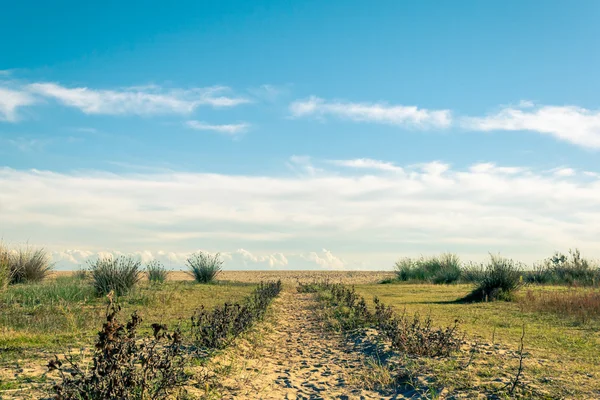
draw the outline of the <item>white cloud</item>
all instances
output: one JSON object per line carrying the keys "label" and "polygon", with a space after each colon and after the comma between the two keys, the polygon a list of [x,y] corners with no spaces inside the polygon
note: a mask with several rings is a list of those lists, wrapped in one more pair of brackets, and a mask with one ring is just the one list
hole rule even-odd
{"label": "white cloud", "polygon": [[26,86],[30,92],[42,96],[55,99],[67,106],[74,107],[87,114],[123,115],[129,114],[140,115],[165,114],[190,114],[198,107],[204,105],[215,107],[231,107],[250,102],[249,100],[241,97],[233,97],[225,95],[230,91],[227,87],[220,86],[205,88],[197,88],[185,90],[179,89],[166,90],[154,85],[139,87],[132,87],[119,90],[100,90],[83,87],[70,88],[54,83],[33,83]]}
{"label": "white cloud", "polygon": [[234,136],[248,131],[250,124],[246,123],[232,124],[220,124],[222,125],[209,124],[205,122],[199,121],[191,120],[186,122],[186,125],[191,128],[196,130],[207,131],[212,131],[223,134]]}
{"label": "white cloud", "polygon": [[274,102],[283,95],[287,94],[289,91],[289,86],[278,86],[270,84],[265,84],[258,87],[252,88],[248,90],[250,94],[261,100],[269,102]]}
{"label": "white cloud", "polygon": [[565,167],[563,168],[557,168],[552,171],[556,177],[571,177],[576,175],[576,171],[574,169]]}
{"label": "white cloud", "polygon": [[[400,255],[452,251],[485,255],[491,251],[527,260],[543,258],[556,249],[580,247],[587,256],[600,257],[596,239],[600,236],[600,211],[596,203],[600,195],[600,176],[596,170],[571,176],[528,168],[484,163],[461,169],[437,162],[402,166],[403,172],[391,174],[352,169],[353,173],[340,175],[333,171],[321,170],[317,173],[286,176],[279,173],[273,176],[170,172],[111,173],[99,172],[57,173],[48,171],[0,169],[0,236],[7,241],[44,245],[60,253],[66,248],[95,252],[105,249],[134,252],[144,249],[153,253],[161,251],[180,263],[182,255],[200,247],[228,252],[241,264],[296,268],[319,264],[334,268],[362,263],[367,268],[388,268]],[[295,157],[298,165],[312,165],[309,158]],[[323,247],[336,254],[330,257],[327,252],[311,253]]]}
{"label": "white cloud", "polygon": [[484,131],[532,131],[552,136],[556,138],[579,146],[596,149],[600,149],[600,111],[594,111],[575,106],[536,106],[530,102],[526,102],[517,107],[505,107],[498,112],[484,117],[467,117],[462,119],[461,125],[468,129]]}
{"label": "white cloud", "polygon": [[41,150],[52,141],[49,139],[30,138],[24,137],[18,137],[13,139],[4,139],[0,138],[0,143],[5,143],[17,149],[22,152],[26,152],[37,151]]}
{"label": "white cloud", "polygon": [[351,168],[364,169],[371,169],[384,171],[397,172],[401,172],[404,170],[402,168],[397,166],[390,162],[386,162],[367,158],[358,158],[360,159],[342,160],[330,160],[329,163],[334,165]]}
{"label": "white cloud", "polygon": [[289,107],[293,117],[299,117],[312,116],[319,117],[334,116],[343,119],[360,122],[367,122],[401,126],[408,126],[422,128],[444,128],[451,125],[451,112],[448,110],[431,110],[420,108],[415,106],[389,105],[385,103],[358,103],[335,101],[328,101],[311,95],[310,98],[293,102]]}
{"label": "white cloud", "polygon": [[325,269],[344,269],[345,264],[343,260],[333,255],[331,251],[323,249],[320,255],[314,251],[302,256],[305,260],[311,261],[315,263]]}
{"label": "white cloud", "polygon": [[35,99],[29,94],[25,92],[0,87],[0,121],[14,122],[18,120],[17,110],[22,107],[31,105],[35,103]]}

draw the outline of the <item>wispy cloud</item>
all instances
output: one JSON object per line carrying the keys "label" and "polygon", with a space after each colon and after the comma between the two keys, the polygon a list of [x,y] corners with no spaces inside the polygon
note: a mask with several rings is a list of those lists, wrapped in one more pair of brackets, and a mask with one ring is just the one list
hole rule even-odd
{"label": "wispy cloud", "polygon": [[247,123],[229,124],[211,124],[200,121],[192,120],[186,122],[186,125],[191,128],[196,130],[207,131],[211,131],[226,135],[235,136],[247,132],[251,125]]}
{"label": "wispy cloud", "polygon": [[600,111],[595,111],[575,106],[537,106],[527,101],[523,101],[516,107],[506,107],[495,113],[482,117],[466,117],[461,120],[461,125],[467,129],[483,131],[531,131],[549,135],[561,140],[583,147],[595,149],[600,149]]}
{"label": "wispy cloud", "polygon": [[342,160],[329,160],[328,162],[331,164],[344,167],[362,169],[370,169],[383,171],[398,172],[402,172],[403,168],[397,166],[390,162],[386,162],[367,158],[358,158],[360,159]]}
{"label": "wispy cloud", "polygon": [[33,83],[25,86],[30,92],[41,96],[55,99],[65,105],[77,108],[87,114],[123,115],[129,114],[140,115],[165,114],[189,114],[200,106],[225,107],[231,107],[250,102],[247,98],[226,95],[232,90],[226,87],[219,86],[206,88],[182,89],[163,89],[156,86],[132,87],[121,90],[104,90],[92,89],[85,87],[69,88],[56,83]]}
{"label": "wispy cloud", "polygon": [[401,126],[408,126],[420,128],[444,128],[450,126],[452,121],[451,112],[447,110],[431,110],[415,107],[417,106],[390,105],[386,103],[358,103],[335,101],[329,101],[313,96],[307,99],[293,102],[289,108],[293,117],[301,117],[310,116],[321,117],[332,116],[358,122],[367,122]]}
{"label": "wispy cloud", "polygon": [[0,121],[14,122],[18,120],[18,116],[17,112],[20,107],[31,105],[35,103],[35,98],[28,93],[23,91],[9,89],[0,87]]}
{"label": "wispy cloud", "polygon": [[4,139],[0,138],[0,143],[4,143],[15,148],[21,152],[25,152],[40,151],[52,141],[51,139],[30,138],[26,137],[18,137],[13,139]]}

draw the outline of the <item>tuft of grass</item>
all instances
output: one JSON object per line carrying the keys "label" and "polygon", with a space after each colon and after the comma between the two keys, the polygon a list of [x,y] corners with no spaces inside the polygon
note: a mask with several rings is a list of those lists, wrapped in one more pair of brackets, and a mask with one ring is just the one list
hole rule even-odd
{"label": "tuft of grass", "polygon": [[34,249],[29,247],[19,249],[14,252],[8,252],[7,258],[10,268],[10,283],[13,284],[33,282],[39,282],[45,279],[51,271],[53,267],[48,254],[45,249]]}
{"label": "tuft of grass", "polygon": [[418,259],[404,258],[398,261],[395,266],[398,281],[421,281],[439,284],[447,284],[457,282],[461,276],[461,265],[459,257],[456,254],[446,253],[439,256],[426,258],[422,257]]}
{"label": "tuft of grass", "polygon": [[220,258],[220,252],[213,255],[200,251],[201,252],[194,253],[185,261],[188,268],[188,274],[192,276],[197,283],[210,283],[214,281],[222,269],[223,262]]}
{"label": "tuft of grass", "polygon": [[162,283],[166,281],[168,276],[168,272],[160,261],[156,260],[152,260],[147,264],[146,268],[146,272],[148,280],[152,283]]}
{"label": "tuft of grass", "polygon": [[502,300],[509,301],[513,299],[514,292],[520,288],[523,284],[522,275],[522,269],[521,265],[509,259],[498,256],[491,255],[491,259],[482,274],[476,282],[476,288],[463,299],[466,301],[487,301]]}
{"label": "tuft of grass", "polygon": [[10,281],[11,275],[10,260],[10,256],[7,248],[0,242],[0,291],[6,288]]}
{"label": "tuft of grass", "polygon": [[90,267],[90,271],[93,281],[93,285],[98,295],[105,295],[113,291],[118,297],[126,294],[137,285],[141,278],[141,262],[133,257],[127,256],[120,256],[115,258],[111,257],[105,258],[100,258],[93,262],[89,263]]}

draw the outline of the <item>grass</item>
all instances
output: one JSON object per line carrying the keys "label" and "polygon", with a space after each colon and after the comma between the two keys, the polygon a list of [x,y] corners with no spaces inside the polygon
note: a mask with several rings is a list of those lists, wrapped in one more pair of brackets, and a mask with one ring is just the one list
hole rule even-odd
{"label": "grass", "polygon": [[511,260],[497,256],[491,255],[491,260],[482,270],[479,276],[474,278],[476,287],[462,300],[467,301],[483,301],[504,300],[509,301],[514,297],[514,293],[522,286],[522,269],[521,265]]}
{"label": "grass", "polygon": [[11,252],[7,252],[7,259],[10,271],[10,283],[13,284],[33,282],[39,282],[45,279],[49,274],[53,267],[48,254],[44,249],[34,249],[28,246]]}
{"label": "grass", "polygon": [[152,260],[147,264],[146,269],[146,274],[149,282],[154,283],[162,283],[166,281],[168,277],[168,272],[160,261],[156,260]]}
{"label": "grass", "polygon": [[519,304],[522,310],[549,313],[557,315],[567,320],[584,325],[600,321],[600,290],[590,290],[570,288],[566,290],[527,290],[526,294],[519,299]]}
{"label": "grass", "polygon": [[[389,284],[385,285],[355,285],[356,291],[367,299],[371,308],[373,296],[377,296],[383,303],[392,305],[397,312],[416,313],[430,317],[440,325],[450,325],[458,318],[460,331],[470,340],[496,347],[506,355],[499,357],[491,350],[479,351],[467,377],[463,379],[465,385],[478,381],[492,382],[500,375],[515,370],[517,361],[511,354],[518,348],[524,324],[526,328],[525,347],[527,356],[525,360],[525,376],[532,386],[542,387],[556,395],[571,398],[594,398],[600,389],[600,320],[589,320],[585,327],[554,313],[548,313],[524,309],[521,305],[522,298],[527,293],[517,293],[515,302],[460,303],[456,301],[466,296],[472,289],[472,285]],[[448,362],[436,366],[440,380],[446,375],[449,385],[455,385],[460,381],[459,366]],[[537,296],[543,296],[554,291],[567,292],[566,288],[535,286],[529,289]]]}
{"label": "grass", "polygon": [[209,283],[213,282],[221,271],[223,262],[220,258],[220,254],[219,253],[212,255],[201,251],[191,255],[186,261],[186,265],[188,266],[188,272],[190,276],[192,276],[197,283]]}
{"label": "grass", "polygon": [[[0,296],[0,362],[18,358],[33,356],[40,351],[63,349],[67,346],[75,347],[88,344],[102,324],[106,306],[106,298],[97,298],[92,284],[75,278],[58,278],[34,285],[19,285],[9,286]],[[189,324],[189,319],[195,310],[202,305],[209,308],[227,301],[233,302],[241,299],[252,291],[254,284],[238,284],[194,285],[193,282],[168,281],[158,287],[147,282],[140,283],[136,289],[117,299],[125,316],[137,310],[139,315],[147,322],[159,322],[172,326],[178,324]],[[141,329],[150,329],[144,323]]]}
{"label": "grass", "polygon": [[0,242],[0,291],[6,288],[10,281],[11,271],[10,265],[10,261],[8,249],[4,246],[2,242]]}
{"label": "grass", "polygon": [[453,283],[459,280],[461,276],[461,263],[459,257],[454,254],[447,253],[434,257],[422,257],[417,259],[407,258],[400,259],[395,265],[398,281],[424,281],[432,283],[443,284]]}
{"label": "grass", "polygon": [[134,288],[141,279],[141,262],[135,258],[131,257],[120,256],[115,258],[111,257],[105,258],[100,258],[90,263],[90,272],[97,295],[106,295],[113,291],[118,297],[126,294]]}

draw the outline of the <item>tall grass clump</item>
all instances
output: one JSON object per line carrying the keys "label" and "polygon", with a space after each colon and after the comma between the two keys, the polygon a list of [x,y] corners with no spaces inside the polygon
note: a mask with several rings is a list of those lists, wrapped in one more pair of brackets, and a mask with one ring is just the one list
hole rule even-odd
{"label": "tall grass clump", "polygon": [[21,248],[12,253],[8,253],[8,262],[10,266],[10,283],[15,284],[33,282],[40,282],[48,276],[53,267],[49,256],[45,249],[32,249],[30,246],[25,248]]}
{"label": "tall grass clump", "polygon": [[197,283],[209,283],[213,282],[221,271],[223,262],[220,258],[220,252],[213,255],[200,251],[201,252],[194,253],[185,261],[188,268],[188,274],[192,276]]}
{"label": "tall grass clump", "polygon": [[417,281],[428,282],[438,284],[446,284],[453,283],[459,280],[461,276],[461,264],[458,255],[447,253],[439,256],[426,258],[422,257],[418,259],[404,258],[398,261],[395,266],[396,275],[399,281]]}
{"label": "tall grass clump", "polygon": [[160,261],[156,260],[152,260],[147,264],[146,268],[146,272],[149,282],[154,283],[161,283],[165,282],[168,276],[168,272]]}
{"label": "tall grass clump", "polygon": [[503,300],[507,301],[512,300],[515,291],[521,287],[523,282],[522,277],[522,268],[520,264],[509,259],[498,256],[491,255],[491,260],[486,266],[478,280],[475,282],[476,288],[463,299],[466,301],[486,301]]}
{"label": "tall grass clump", "polygon": [[575,286],[595,286],[600,285],[600,265],[597,263],[583,257],[578,249],[573,250],[569,250],[569,254],[564,254],[557,252],[551,257],[545,260],[541,265],[537,265],[533,270],[525,274],[525,279],[528,283],[545,284],[559,284]]}
{"label": "tall grass clump", "polygon": [[6,288],[10,280],[11,271],[10,266],[9,254],[8,249],[4,247],[2,243],[0,243],[0,291]]}
{"label": "tall grass clump", "polygon": [[115,258],[111,257],[100,258],[95,261],[89,263],[90,268],[90,272],[95,290],[98,295],[106,295],[112,291],[118,296],[124,295],[134,288],[141,278],[141,262],[135,258],[130,256],[120,256]]}

